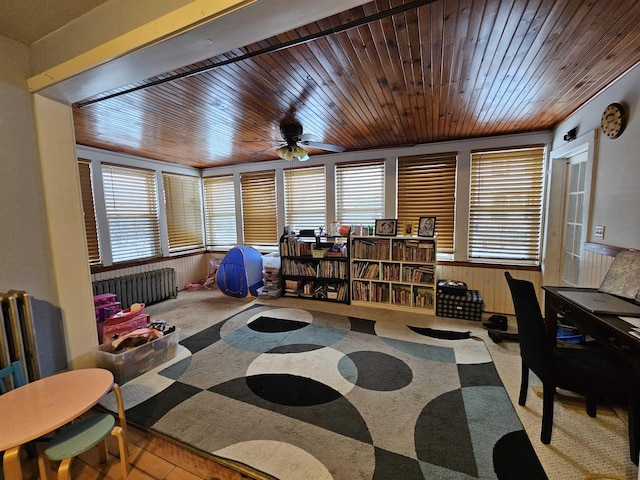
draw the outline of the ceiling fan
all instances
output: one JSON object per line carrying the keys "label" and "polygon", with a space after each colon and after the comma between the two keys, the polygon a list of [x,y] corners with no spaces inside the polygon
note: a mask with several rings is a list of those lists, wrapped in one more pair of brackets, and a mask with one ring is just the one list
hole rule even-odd
{"label": "ceiling fan", "polygon": [[309,159],[308,152],[302,147],[307,147],[316,148],[333,152],[342,152],[346,149],[344,147],[320,142],[316,141],[313,135],[304,133],[301,125],[297,123],[281,124],[280,129],[281,134],[286,144],[278,148],[276,152],[280,158],[290,161],[297,159],[300,161],[305,161]]}

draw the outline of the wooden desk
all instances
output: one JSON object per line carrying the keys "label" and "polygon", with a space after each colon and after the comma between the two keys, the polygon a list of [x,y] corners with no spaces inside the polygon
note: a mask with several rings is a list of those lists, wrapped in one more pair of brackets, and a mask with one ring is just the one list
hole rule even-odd
{"label": "wooden desk", "polygon": [[75,419],[96,405],[100,400],[113,386],[114,378],[111,372],[105,369],[91,368],[70,371],[54,375],[29,383],[0,396],[0,410],[3,414],[0,432],[0,451],[5,451],[3,462],[5,480],[22,480],[22,472],[20,462],[20,452],[21,446],[51,432]]}
{"label": "wooden desk", "polygon": [[[640,377],[640,339],[630,334],[631,325],[623,320],[617,315],[605,314],[595,314],[559,294],[559,291],[575,290],[586,291],[598,291],[594,289],[584,289],[564,287],[550,287],[542,287],[545,292],[545,327],[547,338],[550,344],[555,345],[557,340],[557,324],[559,315],[566,319],[578,329],[615,353],[618,358],[630,366],[636,374],[636,382]],[[635,399],[629,404],[630,427],[629,438],[631,459],[637,466],[639,461],[640,437],[640,399]]]}

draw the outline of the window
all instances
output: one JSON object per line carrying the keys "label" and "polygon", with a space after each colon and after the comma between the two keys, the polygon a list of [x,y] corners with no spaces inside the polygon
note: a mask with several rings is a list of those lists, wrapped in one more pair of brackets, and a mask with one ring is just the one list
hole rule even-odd
{"label": "window", "polygon": [[355,163],[342,163],[336,165],[336,219],[339,224],[352,226],[357,225],[373,225],[375,219],[384,218],[384,162],[380,160],[375,160]]}
{"label": "window", "polygon": [[157,192],[154,172],[149,170],[103,164],[102,168],[106,213],[111,244],[113,263],[153,257],[161,255],[159,231],[159,223],[157,207]]}
{"label": "window", "polygon": [[79,171],[80,182],[85,229],[89,260],[89,265],[98,265],[102,262],[101,258],[99,241],[95,211],[94,204],[93,191],[91,179],[91,163],[87,160],[79,159],[78,167]]}
{"label": "window", "polygon": [[164,194],[168,233],[169,252],[173,253],[204,248],[204,242],[202,224],[202,206],[200,192],[200,177],[163,173]]}
{"label": "window", "polygon": [[210,177],[203,180],[204,186],[204,198],[207,247],[227,247],[237,245],[236,212],[234,182],[233,176]]}
{"label": "window", "polygon": [[285,225],[295,226],[298,231],[303,229],[318,230],[320,226],[325,226],[326,220],[326,179],[324,167],[309,167],[305,168],[289,169],[284,170]]}
{"label": "window", "polygon": [[436,217],[436,225],[438,252],[443,253],[454,254],[454,221],[455,207],[456,153],[446,153],[444,154],[415,156],[400,158],[398,162],[397,185],[397,208],[398,222],[402,225],[409,224],[413,227],[412,231],[416,234],[419,218],[425,216],[431,216]]}
{"label": "window", "polygon": [[472,153],[471,164],[469,234],[469,259],[496,259],[520,261],[539,264],[540,256],[544,166],[544,147],[539,147]]}
{"label": "window", "polygon": [[244,245],[277,245],[278,239],[275,176],[275,170],[246,173],[241,174],[242,213],[243,219]]}

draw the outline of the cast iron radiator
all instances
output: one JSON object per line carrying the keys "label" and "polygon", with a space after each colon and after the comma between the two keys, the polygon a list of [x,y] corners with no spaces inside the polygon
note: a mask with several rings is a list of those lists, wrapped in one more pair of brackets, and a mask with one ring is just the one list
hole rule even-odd
{"label": "cast iron radiator", "polygon": [[94,295],[109,293],[116,295],[117,299],[121,304],[121,308],[126,309],[134,303],[143,303],[147,305],[153,304],[169,298],[175,298],[177,295],[175,270],[172,268],[164,268],[160,269],[107,279],[99,280],[92,282],[93,290]]}
{"label": "cast iron radiator", "polygon": [[11,290],[5,293],[0,293],[0,368],[7,367],[12,361],[21,361],[26,381],[32,381],[41,378],[39,360],[36,348],[33,313],[30,294],[23,291]]}

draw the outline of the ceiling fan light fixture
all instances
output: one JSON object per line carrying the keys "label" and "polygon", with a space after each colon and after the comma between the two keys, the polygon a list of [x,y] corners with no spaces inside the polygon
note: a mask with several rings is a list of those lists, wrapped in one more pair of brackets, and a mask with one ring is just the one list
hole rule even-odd
{"label": "ceiling fan light fixture", "polygon": [[299,146],[290,146],[286,145],[281,147],[276,150],[276,152],[280,158],[288,161],[292,161],[295,157],[300,161],[305,161],[309,159],[308,153],[304,149]]}
{"label": "ceiling fan light fixture", "polygon": [[293,160],[293,156],[290,147],[286,146],[284,146],[277,149],[276,152],[280,158],[286,160],[290,161]]}
{"label": "ceiling fan light fixture", "polygon": [[293,149],[293,156],[297,158],[301,161],[305,161],[309,159],[307,151],[303,149],[303,148],[299,146],[295,146]]}

